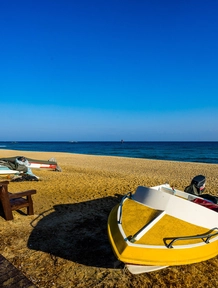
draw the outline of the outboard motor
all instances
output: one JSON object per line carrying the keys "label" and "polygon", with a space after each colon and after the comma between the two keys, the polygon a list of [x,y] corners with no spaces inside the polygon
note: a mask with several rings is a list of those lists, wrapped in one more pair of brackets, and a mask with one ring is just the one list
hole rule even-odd
{"label": "outboard motor", "polygon": [[190,194],[193,194],[204,199],[214,203],[217,204],[218,204],[218,197],[210,195],[211,194],[201,194],[203,193],[205,189],[206,177],[202,175],[196,175],[192,180],[190,185],[186,187],[184,191]]}
{"label": "outboard motor", "polygon": [[190,194],[195,194],[193,195],[199,196],[203,193],[205,189],[206,177],[202,175],[199,175],[195,176],[192,180],[190,185],[186,187],[184,191]]}

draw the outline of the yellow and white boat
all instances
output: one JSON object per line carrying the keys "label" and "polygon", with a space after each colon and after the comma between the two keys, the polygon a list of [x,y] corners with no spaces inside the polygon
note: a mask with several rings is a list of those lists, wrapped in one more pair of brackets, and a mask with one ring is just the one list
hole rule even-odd
{"label": "yellow and white boat", "polygon": [[[172,188],[167,184],[151,187],[139,186],[134,194],[130,193],[124,196],[120,204],[114,207],[111,212],[108,219],[108,231],[109,239],[116,257],[125,264],[131,273],[135,274],[153,271],[164,268],[168,266],[189,264],[203,261],[212,258],[218,254],[218,213],[195,202],[208,202],[200,197]],[[214,204],[214,205],[218,212],[218,205]]]}

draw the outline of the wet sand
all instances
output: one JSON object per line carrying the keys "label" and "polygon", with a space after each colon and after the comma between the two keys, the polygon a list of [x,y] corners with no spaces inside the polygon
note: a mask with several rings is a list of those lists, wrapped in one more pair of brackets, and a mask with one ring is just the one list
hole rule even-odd
{"label": "wet sand", "polygon": [[[107,235],[107,218],[112,207],[118,203],[123,195],[130,191],[134,192],[138,185],[152,186],[168,182],[172,186],[182,190],[188,185],[193,177],[199,174],[206,175],[206,193],[218,196],[218,165],[212,164],[188,163],[127,158],[95,156],[49,152],[32,152],[0,150],[0,158],[21,155],[32,158],[47,160],[54,157],[63,171],[61,172],[33,169],[34,173],[41,178],[39,182],[9,182],[9,192],[17,192],[35,188],[38,192],[33,197],[35,215],[27,216],[16,211],[13,212],[14,220],[6,221],[0,216],[0,253],[7,259],[38,287],[42,288],[53,287],[63,288],[78,287],[167,287],[218,287],[218,256],[207,261],[190,265],[170,267],[156,272],[138,275],[131,275],[122,264],[117,261],[112,252]],[[7,179],[4,177],[0,177],[0,182]]]}

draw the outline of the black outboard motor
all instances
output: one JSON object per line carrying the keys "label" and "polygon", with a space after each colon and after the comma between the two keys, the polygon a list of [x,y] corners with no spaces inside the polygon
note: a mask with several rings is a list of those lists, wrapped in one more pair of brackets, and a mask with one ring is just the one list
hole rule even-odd
{"label": "black outboard motor", "polygon": [[193,194],[197,196],[212,202],[216,204],[218,204],[218,197],[210,195],[211,194],[201,194],[203,193],[205,189],[206,177],[202,175],[196,175],[192,180],[190,185],[186,187],[184,191],[190,194]]}
{"label": "black outboard motor", "polygon": [[193,195],[200,196],[202,194],[205,189],[206,177],[202,175],[199,175],[195,176],[192,180],[190,185],[186,187],[184,191],[190,194],[195,194]]}

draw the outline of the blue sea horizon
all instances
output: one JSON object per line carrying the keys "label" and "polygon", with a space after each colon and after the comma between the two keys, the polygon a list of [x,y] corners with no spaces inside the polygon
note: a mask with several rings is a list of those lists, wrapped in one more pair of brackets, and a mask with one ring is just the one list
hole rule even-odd
{"label": "blue sea horizon", "polygon": [[26,151],[53,152],[64,152],[76,154],[83,154],[94,155],[111,156],[124,157],[148,159],[176,161],[205,163],[218,164],[218,141],[0,141],[0,150],[2,149]]}

